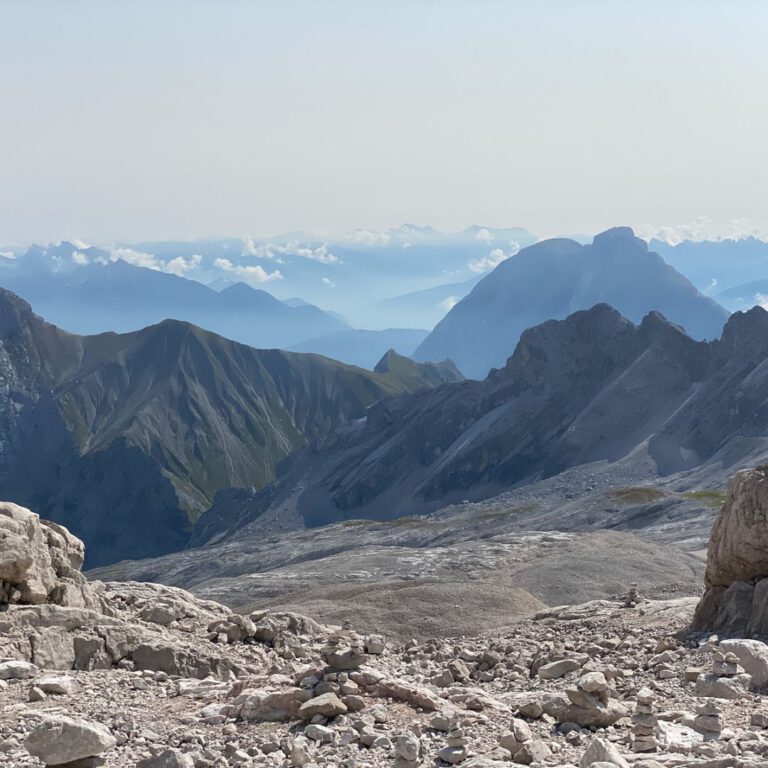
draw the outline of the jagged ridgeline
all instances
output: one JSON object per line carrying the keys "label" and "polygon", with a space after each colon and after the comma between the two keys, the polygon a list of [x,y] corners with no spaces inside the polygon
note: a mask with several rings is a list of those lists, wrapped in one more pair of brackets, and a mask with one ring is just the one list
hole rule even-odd
{"label": "jagged ridgeline", "polygon": [[241,534],[244,524],[254,536],[262,520],[310,527],[353,518],[388,519],[431,511],[453,504],[490,498],[504,491],[592,462],[622,462],[625,468],[640,465],[660,477],[707,466],[710,479],[735,463],[750,462],[768,453],[768,410],[764,396],[768,369],[768,312],[758,307],[730,316],[719,341],[697,341],[653,311],[637,326],[603,303],[559,321],[549,321],[525,331],[506,365],[481,381],[469,381],[380,401],[368,411],[367,419],[327,440],[319,452],[300,451],[274,485],[251,498],[222,497],[198,524],[197,544]]}
{"label": "jagged ridgeline", "polygon": [[274,479],[277,464],[301,446],[321,440],[340,425],[363,417],[368,407],[380,399],[461,377],[450,365],[421,365],[388,353],[375,373],[318,356],[249,348],[184,322],[166,321],[133,333],[78,336],[64,332],[35,315],[28,304],[10,292],[0,289],[0,496],[37,508],[43,516],[68,526],[88,543],[89,565],[160,554],[184,547],[193,523],[211,504],[218,489],[233,486],[261,487]]}

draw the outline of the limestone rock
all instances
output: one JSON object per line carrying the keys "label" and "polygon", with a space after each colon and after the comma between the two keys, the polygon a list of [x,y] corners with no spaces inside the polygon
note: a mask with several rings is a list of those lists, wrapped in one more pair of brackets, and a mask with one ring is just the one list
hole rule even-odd
{"label": "limestone rock", "polygon": [[768,645],[760,641],[748,639],[734,639],[730,640],[723,640],[720,644],[720,649],[725,652],[733,652],[746,672],[751,676],[750,688],[759,689],[768,686]]}
{"label": "limestone rock", "polygon": [[136,764],[136,768],[194,768],[195,763],[191,755],[179,751],[175,749],[168,749],[158,754],[141,760]]}
{"label": "limestone rock", "polygon": [[768,466],[736,472],[728,482],[728,497],[715,522],[709,540],[705,578],[706,591],[697,607],[692,627],[697,630],[722,630],[732,635],[763,634],[768,630],[768,585],[763,577],[768,573]]}
{"label": "limestone rock", "polygon": [[38,515],[25,508],[9,502],[0,502],[0,602],[8,603],[37,604],[48,602],[82,607],[96,605],[98,601],[96,594],[92,593],[80,571],[84,558],[84,544],[60,525],[40,520]]}
{"label": "limestone rock", "polygon": [[15,660],[0,662],[0,680],[17,679],[28,679],[38,674],[39,670],[37,666],[27,661]]}
{"label": "limestone rock", "polygon": [[725,677],[712,674],[702,674],[697,678],[694,690],[694,695],[702,697],[737,700],[743,698],[747,695],[750,679],[748,675],[739,675],[735,677]]}
{"label": "limestone rock", "polygon": [[379,681],[376,688],[378,695],[392,698],[406,703],[414,707],[418,707],[430,711],[436,711],[440,709],[442,702],[440,698],[426,687],[414,685],[398,679],[389,678]]}
{"label": "limestone rock", "polygon": [[608,763],[621,768],[629,768],[628,762],[623,758],[615,745],[603,738],[597,737],[592,739],[581,759],[579,764],[581,768],[586,768],[595,763]]}
{"label": "limestone rock", "polygon": [[234,700],[234,706],[239,708],[240,717],[245,720],[261,722],[271,722],[296,718],[300,713],[300,708],[303,704],[311,699],[311,692],[296,687],[281,691],[246,689]]}
{"label": "limestone rock", "polygon": [[116,746],[116,740],[105,726],[79,718],[73,718],[61,715],[55,715],[47,718],[30,733],[25,741],[25,746],[31,755],[40,759],[47,765],[58,765],[103,754]]}
{"label": "limestone rock", "polygon": [[339,698],[333,693],[330,692],[319,695],[304,702],[299,708],[298,715],[305,720],[310,720],[317,715],[330,718],[347,712],[347,708]]}
{"label": "limestone rock", "polygon": [[561,678],[566,674],[577,670],[581,667],[580,663],[574,659],[570,658],[566,658],[551,662],[538,668],[538,676],[545,680]]}

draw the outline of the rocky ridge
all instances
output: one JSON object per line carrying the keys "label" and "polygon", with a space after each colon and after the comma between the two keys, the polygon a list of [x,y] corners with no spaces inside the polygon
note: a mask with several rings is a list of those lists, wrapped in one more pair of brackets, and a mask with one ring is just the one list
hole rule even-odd
{"label": "rocky ridge", "polygon": [[378,401],[364,418],[333,433],[320,447],[297,452],[281,468],[276,482],[251,498],[222,496],[199,522],[193,545],[241,537],[244,525],[254,535],[277,523],[285,529],[318,526],[353,518],[391,519],[439,510],[449,505],[486,500],[587,465],[601,463],[613,465],[615,474],[642,474],[657,483],[698,472],[704,483],[719,473],[764,461],[768,451],[768,415],[763,394],[768,367],[768,312],[759,308],[731,316],[718,342],[696,342],[656,312],[648,314],[637,327],[605,304],[527,329],[504,368],[492,372],[483,382],[468,381]]}
{"label": "rocky ridge", "polygon": [[67,527],[87,542],[89,565],[99,565],[125,558],[142,558],[184,548],[193,522],[210,506],[217,490],[235,485],[259,488],[273,479],[277,463],[305,444],[317,442],[342,424],[364,417],[367,407],[380,398],[452,380],[459,374],[449,366],[423,366],[392,354],[382,363],[386,370],[377,374],[314,355],[252,349],[183,322],[169,320],[133,333],[75,337],[36,317],[28,303],[0,288],[0,496],[30,506]]}

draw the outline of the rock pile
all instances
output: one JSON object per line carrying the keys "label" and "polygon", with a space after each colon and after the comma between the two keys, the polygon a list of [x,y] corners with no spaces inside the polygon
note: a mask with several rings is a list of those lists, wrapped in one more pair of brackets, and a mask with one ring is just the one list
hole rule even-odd
{"label": "rock pile", "polygon": [[458,764],[464,761],[468,756],[468,747],[469,741],[466,736],[458,716],[451,716],[449,720],[448,732],[445,741],[446,745],[438,753],[438,757],[445,762],[452,765]]}
{"label": "rock pile", "polygon": [[645,686],[637,693],[635,711],[632,718],[633,724],[631,730],[631,740],[633,751],[637,753],[650,752],[655,752],[659,746],[655,735],[658,722],[654,714],[654,707],[655,693]]}
{"label": "rock pile", "polygon": [[719,739],[722,733],[724,725],[722,714],[722,707],[718,701],[714,699],[708,699],[699,705],[696,712],[696,716],[693,721],[693,728],[699,733],[703,735],[706,740]]}
{"label": "rock pile", "polygon": [[567,688],[565,692],[569,703],[557,708],[553,714],[560,723],[574,723],[582,727],[592,727],[603,728],[608,727],[627,715],[627,708],[611,697],[611,691],[603,672],[592,671],[584,673],[580,676],[575,686]]}
{"label": "rock pile", "polygon": [[716,648],[713,652],[713,667],[711,673],[703,673],[698,676],[695,683],[695,694],[698,696],[725,699],[741,699],[747,694],[751,682],[751,678],[738,663],[738,657],[732,652],[724,653]]}
{"label": "rock pile", "polygon": [[394,768],[417,768],[422,765],[423,759],[421,740],[413,734],[404,734],[397,737],[394,742],[394,753],[395,755]]}

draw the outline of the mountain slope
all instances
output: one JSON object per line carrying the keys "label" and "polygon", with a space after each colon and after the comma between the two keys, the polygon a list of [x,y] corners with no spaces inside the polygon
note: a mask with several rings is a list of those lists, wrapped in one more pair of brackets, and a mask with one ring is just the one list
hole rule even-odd
{"label": "mountain slope", "polygon": [[724,462],[729,467],[745,458],[768,454],[768,312],[758,308],[731,316],[719,341],[697,342],[657,313],[649,313],[638,327],[604,304],[559,321],[549,321],[526,331],[504,368],[492,372],[485,381],[468,381],[383,400],[370,409],[366,419],[334,434],[318,452],[299,451],[286,465],[278,482],[249,499],[233,492],[221,498],[200,523],[209,540],[223,535],[212,523],[224,519],[222,509],[237,509],[231,518],[257,532],[262,520],[301,528],[361,517],[384,519],[429,511],[455,502],[488,498],[523,483],[556,475],[569,468],[593,462],[641,461],[650,464],[660,476],[693,469],[707,462]]}
{"label": "mountain slope", "polygon": [[249,348],[183,322],[169,321],[132,333],[78,337],[60,331],[32,313],[30,306],[9,292],[0,290],[0,365],[3,413],[0,423],[0,495],[40,509],[43,515],[67,525],[89,544],[93,564],[160,553],[184,546],[190,524],[209,506],[218,489],[235,485],[261,486],[273,479],[277,463],[306,443],[318,441],[343,423],[364,417],[367,408],[379,398],[435,384],[435,369],[408,361],[408,377],[400,371],[373,373],[317,356]]}
{"label": "mountain slope", "polygon": [[380,307],[387,312],[396,314],[398,322],[419,325],[432,328],[442,319],[450,308],[469,293],[479,280],[481,276],[477,276],[465,281],[441,285],[385,299],[380,303]]}
{"label": "mountain slope", "polygon": [[608,303],[632,321],[639,322],[648,311],[658,310],[673,322],[681,325],[695,338],[714,338],[718,336],[728,315],[727,311],[712,300],[700,294],[689,281],[666,264],[627,228],[616,228],[596,236],[589,246],[565,239],[546,240],[524,249],[498,266],[446,315],[414,353],[417,360],[452,359],[466,376],[483,378],[490,368],[502,366],[524,330],[548,319],[561,319],[580,309],[586,309],[600,302]]}

